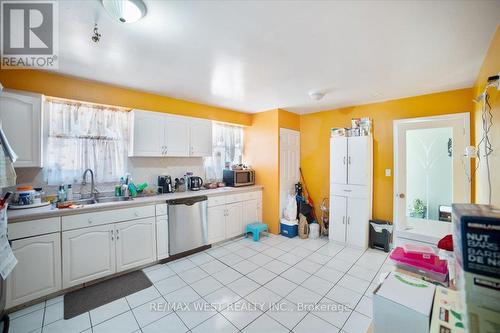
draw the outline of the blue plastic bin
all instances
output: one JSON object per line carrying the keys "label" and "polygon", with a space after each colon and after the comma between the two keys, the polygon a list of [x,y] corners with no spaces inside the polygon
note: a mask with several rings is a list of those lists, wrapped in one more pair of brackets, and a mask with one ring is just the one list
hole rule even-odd
{"label": "blue plastic bin", "polygon": [[281,222],[280,225],[280,232],[283,236],[291,238],[296,237],[298,234],[298,224],[290,225],[291,224]]}

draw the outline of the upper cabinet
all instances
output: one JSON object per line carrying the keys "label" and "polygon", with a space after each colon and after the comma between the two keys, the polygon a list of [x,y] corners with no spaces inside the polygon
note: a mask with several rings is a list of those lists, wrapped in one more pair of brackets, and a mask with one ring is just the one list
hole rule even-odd
{"label": "upper cabinet", "polygon": [[330,182],[334,184],[363,185],[367,185],[371,183],[372,147],[372,136],[358,136],[356,137],[332,137],[330,140]]}
{"label": "upper cabinet", "polygon": [[131,126],[130,138],[129,157],[154,157],[169,156],[176,157],[199,156],[210,156],[212,152],[212,123],[208,120],[178,116],[154,112],[139,110],[133,110],[130,114],[130,128]]}
{"label": "upper cabinet", "polygon": [[0,94],[0,123],[9,142],[15,152],[19,156],[14,165],[16,167],[42,167],[42,110],[43,96],[38,94],[23,93],[11,91],[5,91]]}

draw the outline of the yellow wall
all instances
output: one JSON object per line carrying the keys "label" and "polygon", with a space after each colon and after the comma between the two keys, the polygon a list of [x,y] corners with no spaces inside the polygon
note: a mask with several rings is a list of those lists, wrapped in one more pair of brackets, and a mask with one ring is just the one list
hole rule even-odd
{"label": "yellow wall", "polygon": [[293,130],[300,131],[300,116],[297,114],[293,113],[280,109],[278,109],[278,116],[279,128],[285,128]]}
{"label": "yellow wall", "polygon": [[256,183],[264,186],[263,195],[263,222],[268,224],[270,233],[279,233],[279,130],[278,126],[279,122],[279,110],[276,109],[268,111],[254,114],[252,118],[252,125],[245,129],[245,148],[244,152],[245,163],[250,164],[256,172]]}
{"label": "yellow wall", "polygon": [[7,88],[35,92],[50,96],[118,106],[184,115],[243,125],[251,125],[251,114],[206,105],[158,95],[96,82],[42,71],[26,70],[0,70],[0,82]]}
{"label": "yellow wall", "polygon": [[[393,120],[415,117],[421,117],[472,111],[472,88],[419,96],[333,110],[303,115],[300,117],[301,145],[301,165],[308,189],[314,201],[319,203],[324,198],[329,197],[329,146],[330,128],[335,127],[350,127],[351,118],[360,117],[369,117],[373,119],[374,153],[373,194],[373,218],[384,219],[392,221],[393,211],[393,177],[385,177],[385,169],[390,168],[393,172]],[[319,215],[318,207],[316,208]]]}
{"label": "yellow wall", "polygon": [[[494,150],[490,158],[490,163],[492,190],[492,204],[500,207],[500,94],[496,88],[489,88],[487,92],[491,95],[490,102],[492,107],[493,121],[490,138]],[[483,91],[486,85],[487,79],[490,76],[497,75],[500,71],[500,26],[498,26],[478,75],[473,91],[473,96],[479,96]],[[478,168],[475,179],[475,202],[484,204],[488,202],[488,194],[486,166],[483,159]],[[483,104],[476,104],[474,109],[475,127],[475,139],[477,145],[482,135],[481,108]]]}

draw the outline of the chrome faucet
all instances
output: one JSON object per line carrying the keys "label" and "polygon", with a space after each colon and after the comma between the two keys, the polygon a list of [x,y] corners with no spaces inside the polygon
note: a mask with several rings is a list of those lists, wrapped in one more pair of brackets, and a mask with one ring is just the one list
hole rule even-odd
{"label": "chrome faucet", "polygon": [[82,185],[86,185],[87,183],[86,179],[87,177],[87,173],[90,173],[91,177],[91,198],[95,200],[96,200],[96,196],[97,192],[95,188],[94,176],[94,172],[89,168],[85,170],[82,177]]}

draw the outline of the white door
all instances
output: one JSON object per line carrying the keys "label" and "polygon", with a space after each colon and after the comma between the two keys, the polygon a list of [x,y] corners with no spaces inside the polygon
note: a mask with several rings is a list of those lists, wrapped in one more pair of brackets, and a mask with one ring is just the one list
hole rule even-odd
{"label": "white door", "polygon": [[12,241],[12,250],[18,262],[14,269],[7,279],[6,302],[6,307],[9,308],[38,298],[61,290],[61,253],[60,232],[51,234]]}
{"label": "white door", "polygon": [[188,119],[183,117],[173,116],[169,115],[165,117],[164,127],[165,143],[166,148],[165,153],[166,156],[173,156],[177,157],[184,156],[189,156],[190,147],[189,138],[189,123]]}
{"label": "white door", "polygon": [[332,137],[330,140],[330,182],[337,184],[347,184],[347,137]]}
{"label": "white door", "polygon": [[0,124],[12,148],[19,157],[13,166],[17,167],[42,167],[42,156],[41,152],[42,138],[42,95],[14,93],[5,91],[0,96]]}
{"label": "white door", "polygon": [[161,216],[156,216],[156,236],[157,256],[157,260],[163,259],[168,257],[168,220],[166,215]]}
{"label": "white door", "polygon": [[243,234],[243,205],[242,201],[237,203],[229,204],[226,205],[226,217],[225,221],[226,225],[226,238],[230,238]]}
{"label": "white door", "polygon": [[62,232],[62,249],[63,285],[63,289],[99,278],[107,276],[116,272],[115,261],[115,247],[114,224],[103,225],[70,231]]}
{"label": "white door", "polygon": [[207,221],[208,223],[208,243],[212,244],[226,239],[226,209],[224,204],[220,206],[208,207]]}
{"label": "white door", "polygon": [[[397,230],[409,226],[416,234],[420,230],[429,237],[438,240],[450,232],[450,224],[444,221],[444,216],[439,213],[454,203],[470,203],[470,161],[463,156],[466,147],[470,143],[469,134],[470,126],[468,113],[455,114],[433,117],[405,119],[394,121],[394,222]],[[448,227],[442,228],[444,222]]]}
{"label": "white door", "polygon": [[368,153],[367,149],[372,146],[370,146],[369,139],[371,142],[371,137],[367,136],[361,136],[357,137],[349,137],[347,141],[348,141],[348,156],[347,160],[348,168],[347,175],[348,173],[348,184],[359,185],[367,185],[367,183],[371,178],[368,174],[368,170],[371,170],[371,167],[368,163],[367,159]]}
{"label": "white door", "polygon": [[212,156],[212,122],[208,120],[194,119],[190,121],[190,156]]}
{"label": "white door", "polygon": [[286,206],[288,194],[295,195],[295,184],[300,181],[300,132],[288,129],[280,128],[280,218],[283,214],[284,209]]}
{"label": "white door", "polygon": [[350,245],[359,247],[366,248],[368,244],[368,230],[369,226],[368,205],[368,199],[364,198],[348,197],[347,200],[347,219],[346,242]]}
{"label": "white door", "polygon": [[329,231],[329,239],[342,243],[346,242],[346,235],[347,213],[347,201],[346,197],[340,196],[330,196],[330,212],[331,212],[329,216],[330,220]]}
{"label": "white door", "polygon": [[163,154],[165,144],[164,141],[164,114],[152,112],[135,110],[131,114],[132,124],[130,138],[130,156],[162,156]]}
{"label": "white door", "polygon": [[243,220],[241,233],[242,232],[243,234],[246,226],[247,225],[252,223],[261,222],[258,215],[259,213],[258,200],[256,199],[251,199],[253,200],[244,201],[243,204]]}
{"label": "white door", "polygon": [[156,260],[155,217],[149,217],[115,224],[116,256],[116,271],[119,272],[136,267],[150,263]]}

